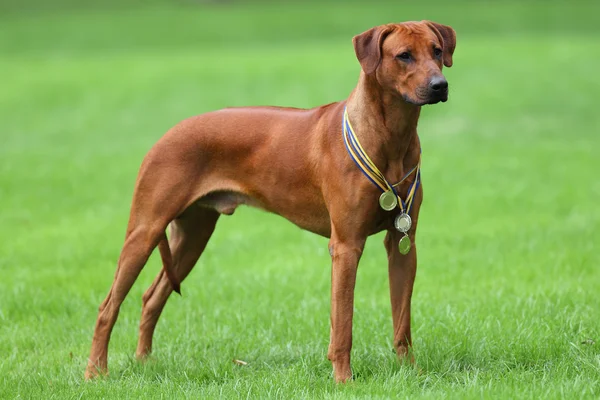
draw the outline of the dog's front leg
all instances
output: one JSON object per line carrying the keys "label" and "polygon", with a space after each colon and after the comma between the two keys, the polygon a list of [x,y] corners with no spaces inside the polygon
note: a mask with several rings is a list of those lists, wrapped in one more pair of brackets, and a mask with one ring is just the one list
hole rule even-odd
{"label": "dog's front leg", "polygon": [[354,292],[358,263],[364,247],[365,239],[342,239],[333,232],[330,241],[329,248],[332,259],[331,321],[330,344],[329,343],[328,357],[333,366],[335,382],[344,382],[352,378],[350,363],[350,355],[352,344],[352,325]]}
{"label": "dog's front leg", "polygon": [[[414,232],[411,232],[412,247],[407,255],[400,254],[398,247],[399,241],[404,234],[394,229],[388,232],[384,241],[388,258],[389,281],[392,311],[394,335],[394,346],[399,357],[403,360],[409,353],[409,349],[412,344],[411,339],[410,316],[411,299],[416,272],[417,259],[416,258],[416,248],[414,242]],[[414,361],[411,354],[409,361]]]}

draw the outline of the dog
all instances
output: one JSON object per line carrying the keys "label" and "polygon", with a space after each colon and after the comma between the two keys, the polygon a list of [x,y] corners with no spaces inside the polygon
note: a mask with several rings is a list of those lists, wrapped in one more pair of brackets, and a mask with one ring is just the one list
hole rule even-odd
{"label": "dog", "polygon": [[[329,251],[332,259],[331,326],[328,353],[336,383],[352,379],[350,360],[352,341],[353,298],[357,269],[367,237],[385,230],[393,324],[393,344],[399,358],[411,360],[410,305],[417,264],[415,238],[423,192],[420,177],[421,148],[416,128],[422,106],[447,101],[449,85],[442,73],[443,66],[450,67],[456,44],[456,33],[451,27],[428,21],[421,21],[377,26],[353,38],[353,46],[361,68],[358,84],[346,100],[310,109],[274,107],[246,107],[222,109],[186,119],[168,131],[149,151],[143,160],[135,186],[126,236],[113,283],[107,296],[100,306],[85,377],[89,379],[107,372],[107,357],[110,335],[122,303],[153,250],[158,247],[164,267],[143,296],[143,308],[136,356],[142,360],[151,352],[153,332],[171,291],[180,292],[180,286],[203,252],[221,214],[231,215],[240,204],[257,207],[282,216],[301,228],[329,238]],[[170,240],[165,232],[170,224]]]}

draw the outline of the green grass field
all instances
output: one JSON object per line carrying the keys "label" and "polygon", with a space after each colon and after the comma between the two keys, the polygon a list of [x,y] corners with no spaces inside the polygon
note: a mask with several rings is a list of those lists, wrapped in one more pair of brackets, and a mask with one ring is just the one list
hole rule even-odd
{"label": "green grass field", "polygon": [[[599,2],[398,2],[298,2],[204,5],[189,0],[122,4],[112,0],[96,6],[65,0],[61,4],[6,0],[0,8],[0,398],[433,398],[600,398],[600,183],[599,42]],[[424,108],[419,127],[423,151],[424,202],[419,226],[419,266],[413,301],[414,353],[421,372],[397,362],[391,344],[392,334],[385,253],[381,234],[369,239],[359,270],[355,304],[353,363],[355,380],[348,385],[334,386],[328,361],[330,261],[326,239],[304,232],[278,217],[248,208],[222,218],[204,255],[182,287],[183,297],[171,297],[156,331],[154,358],[144,366],[134,361],[142,294],[162,266],[154,254],[124,304],[111,341],[108,378],[86,384],[83,377],[98,306],[110,287],[124,235],[135,177],[145,152],[167,129],[185,117],[228,106],[268,104],[311,107],[345,98],[356,83],[359,71],[350,38],[376,24],[428,18],[455,27],[458,37],[453,69],[444,70],[451,86],[449,103]],[[236,366],[231,359],[245,360],[248,366]]]}

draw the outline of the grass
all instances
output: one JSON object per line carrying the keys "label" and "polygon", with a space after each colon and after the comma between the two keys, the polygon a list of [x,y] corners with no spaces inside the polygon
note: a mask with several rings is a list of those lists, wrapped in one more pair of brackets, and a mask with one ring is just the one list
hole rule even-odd
{"label": "grass", "polygon": [[[399,2],[368,5],[358,2],[199,5],[190,1],[84,4],[64,0],[61,4],[7,1],[0,6],[0,69],[3,79],[0,97],[0,398],[299,398],[600,398],[600,320],[598,311],[600,220],[600,169],[597,103],[600,29],[594,19],[600,6],[591,2],[454,2],[403,5]],[[419,229],[419,268],[413,301],[414,352],[422,373],[397,363],[391,349],[391,322],[382,234],[370,239],[359,269],[355,306],[353,363],[356,379],[350,385],[334,386],[326,356],[329,328],[329,291],[330,271],[327,240],[302,231],[278,217],[250,209],[239,209],[234,217],[222,218],[207,250],[183,287],[183,297],[171,297],[157,329],[153,361],[141,366],[133,359],[142,294],[159,270],[161,261],[154,255],[124,304],[110,344],[110,378],[86,384],[82,380],[98,306],[109,288],[123,237],[135,178],[144,153],[171,125],[188,116],[227,106],[269,104],[309,107],[345,98],[356,82],[359,69],[350,42],[351,36],[381,22],[428,18],[454,26],[459,33],[454,68],[444,71],[452,89],[449,103],[424,109],[419,128],[423,146],[425,198]],[[249,362],[244,368],[232,363],[233,358]]]}

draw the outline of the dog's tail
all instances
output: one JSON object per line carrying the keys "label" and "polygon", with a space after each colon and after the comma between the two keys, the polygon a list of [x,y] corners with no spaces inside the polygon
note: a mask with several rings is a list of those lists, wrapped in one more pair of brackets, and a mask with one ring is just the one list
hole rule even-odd
{"label": "dog's tail", "polygon": [[170,282],[174,291],[181,295],[180,287],[180,283],[175,274],[173,270],[173,266],[171,253],[167,237],[164,231],[158,245],[159,251],[162,259],[163,267],[168,279]]}

